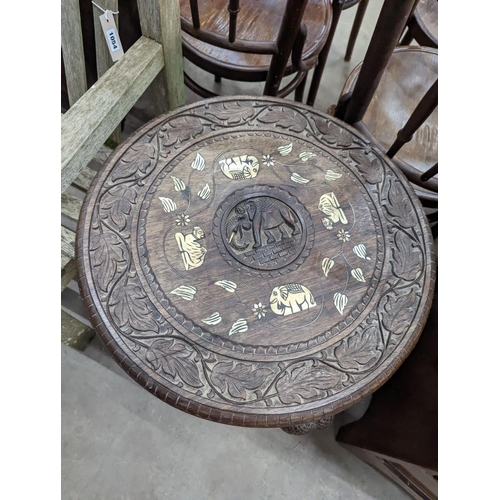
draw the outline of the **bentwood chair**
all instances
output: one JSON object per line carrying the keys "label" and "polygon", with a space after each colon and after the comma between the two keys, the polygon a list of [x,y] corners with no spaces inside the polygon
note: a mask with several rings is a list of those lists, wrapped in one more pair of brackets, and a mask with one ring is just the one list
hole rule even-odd
{"label": "bentwood chair", "polygon": [[[313,104],[321,78],[340,13],[346,9],[359,5],[347,47],[346,60],[349,60],[368,4],[368,0],[330,0],[255,0],[241,2],[237,0],[214,0],[203,2],[195,0],[180,0],[184,57],[195,65],[215,76],[215,81],[220,82],[222,78],[239,81],[254,82],[266,82],[263,94],[284,97],[295,90],[295,100],[302,101],[308,70],[315,68],[307,104]],[[184,82],[193,91],[203,97],[214,97],[215,93],[199,85],[186,73]],[[291,75],[295,76],[285,87],[280,88],[282,78]]]}
{"label": "bentwood chair", "polygon": [[438,48],[438,0],[419,0],[407,22],[407,30],[400,42],[401,45],[409,45],[414,40],[420,45],[434,48]]}
{"label": "bentwood chair", "polygon": [[413,185],[424,206],[437,209],[438,195],[438,115],[437,111],[438,95],[438,61],[436,49],[416,46],[396,47],[399,39],[416,0],[385,0],[364,60],[349,76],[342,90],[340,99],[335,108],[334,115],[352,125],[373,141],[404,173]]}

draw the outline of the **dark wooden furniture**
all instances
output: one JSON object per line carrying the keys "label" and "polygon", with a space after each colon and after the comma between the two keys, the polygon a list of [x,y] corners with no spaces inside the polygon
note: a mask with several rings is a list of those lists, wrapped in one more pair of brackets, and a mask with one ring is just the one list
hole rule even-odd
{"label": "dark wooden furniture", "polygon": [[339,102],[335,109],[334,114],[359,130],[390,157],[414,185],[420,199],[428,207],[437,208],[438,196],[437,162],[438,158],[438,115],[437,111],[438,93],[438,71],[437,50],[427,47],[412,46],[395,48],[414,1],[386,0],[384,4],[364,61],[354,69],[344,85]]}
{"label": "dark wooden furniture", "polygon": [[438,48],[438,0],[419,0],[414,10],[407,23],[407,30],[400,42],[403,45],[409,45],[414,40],[420,45],[434,48]]}
{"label": "dark wooden furniture", "polygon": [[437,284],[430,314],[418,343],[407,359],[396,373],[386,384],[373,394],[370,407],[360,420],[342,427],[337,435],[337,440],[341,445],[400,485],[416,499],[435,500],[438,495],[438,292]]}
{"label": "dark wooden furniture", "polygon": [[429,313],[435,281],[435,256],[430,230],[421,205],[403,174],[356,130],[309,107],[278,98],[242,96],[198,102],[152,120],[120,145],[95,177],[82,208],[77,235],[77,262],[81,295],[94,328],[121,367],[142,386],[162,400],[188,413],[220,423],[253,427],[281,427],[294,434],[327,425],[334,415],[376,390],[391,377],[415,345]]}
{"label": "dark wooden furniture", "polygon": [[[196,0],[181,0],[181,10],[183,34],[183,55],[194,64],[215,76],[216,82],[223,78],[240,81],[265,81],[264,94],[283,97],[295,90],[295,99],[301,102],[309,69],[316,68],[307,104],[313,104],[335,30],[341,11],[359,4],[348,45],[345,60],[350,59],[356,38],[369,0],[334,0],[333,7],[331,0],[257,0],[250,2],[219,0],[200,2]],[[185,82],[188,87],[202,97],[212,97],[217,95],[201,86],[185,73]],[[289,84],[280,89],[282,77],[296,74]]]}

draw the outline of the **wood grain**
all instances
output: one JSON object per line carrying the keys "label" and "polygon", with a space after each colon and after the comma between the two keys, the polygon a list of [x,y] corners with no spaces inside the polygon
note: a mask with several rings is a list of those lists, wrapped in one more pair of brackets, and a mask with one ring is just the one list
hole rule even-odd
{"label": "wood grain", "polygon": [[[106,39],[105,38],[99,18],[104,13],[93,4],[93,15],[95,39],[96,51],[96,57],[97,75],[98,79],[102,77],[108,69],[112,67],[114,63],[111,57]],[[102,9],[114,12],[118,12],[118,0],[100,0],[99,4]],[[114,142],[119,143],[121,142],[121,125],[119,125],[112,133],[110,137]],[[119,15],[115,16],[115,23],[119,33]]]}
{"label": "wood grain", "polygon": [[62,181],[60,192],[64,192],[71,183],[99,150],[106,139],[142,94],[162,68],[164,64],[162,46],[150,39],[141,37],[113,67],[79,100],[78,105],[72,106],[68,112],[63,115],[61,122],[61,175]]}
{"label": "wood grain", "polygon": [[71,107],[87,90],[87,84],[85,66],[85,59],[83,49],[83,42],[81,22],[79,4],[78,0],[62,0],[61,5],[61,41],[69,102]]}
{"label": "wood grain", "polygon": [[96,330],[116,360],[132,378],[160,399],[193,415],[228,424],[255,427],[290,427],[333,416],[378,388],[395,372],[418,340],[428,314],[435,281],[434,247],[423,209],[405,177],[356,130],[316,110],[280,99],[239,97],[206,100],[156,118],[121,144],[94,180],[81,211],[75,244],[81,296]]}
{"label": "wood grain", "polygon": [[80,174],[75,180],[73,184],[77,187],[83,191],[87,191],[97,171],[92,170],[88,166],[84,168]]}
{"label": "wood grain", "polygon": [[[231,78],[239,80],[264,81],[271,61],[271,55],[245,53],[219,48],[197,40],[193,37],[183,32],[182,36],[186,57],[195,62],[201,59],[208,65],[223,69],[226,75],[231,72]],[[251,2],[241,2],[238,17],[238,26],[237,39],[244,41],[272,42],[276,40],[282,22],[286,1],[259,0]],[[307,38],[303,53],[303,60],[307,62],[318,55],[326,40],[331,22],[331,8],[327,0],[310,0],[306,6],[303,21],[307,27]],[[203,28],[219,35],[227,36],[229,28],[229,15],[227,11],[227,0],[217,0],[213,2],[200,2],[199,8],[201,24]],[[180,5],[181,17],[191,20],[189,0],[181,0]],[[287,69],[288,74],[291,69],[291,61]]]}
{"label": "wood grain", "polygon": [[[361,123],[371,138],[375,140],[381,149],[387,151],[396,138],[398,132],[404,125],[421,100],[437,79],[438,73],[438,58],[437,49],[425,47],[412,46],[410,47],[399,47],[395,49]],[[412,140],[406,144],[397,154],[393,160],[405,170],[409,171],[413,170],[416,176],[421,174],[437,162],[438,158],[438,109],[436,108],[415,134]],[[350,74],[341,92],[342,95],[352,91],[360,74],[362,62]],[[433,185],[437,185],[437,180],[433,179],[429,183]]]}
{"label": "wood grain", "polygon": [[180,17],[178,0],[158,0],[153,2],[146,0],[138,0],[138,5],[142,34],[156,41],[163,46],[164,69],[151,84],[155,107],[158,113],[162,113],[185,104],[185,94],[183,78],[183,68],[182,51],[180,35]]}
{"label": "wood grain", "polygon": [[420,0],[417,5],[412,17],[408,24],[409,30],[411,34],[420,45],[436,48],[438,47],[438,0]]}

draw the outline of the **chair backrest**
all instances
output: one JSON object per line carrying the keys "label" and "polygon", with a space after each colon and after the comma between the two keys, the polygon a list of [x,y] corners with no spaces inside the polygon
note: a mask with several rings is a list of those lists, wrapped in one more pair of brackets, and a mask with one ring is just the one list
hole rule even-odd
{"label": "chair backrest", "polygon": [[[102,31],[96,28],[96,52],[99,80],[87,91],[87,85],[80,13],[78,0],[63,0],[61,9],[62,29],[61,41],[70,108],[61,118],[61,157],[62,193],[74,181],[120,123],[142,94],[151,86],[154,90],[155,110],[158,114],[185,104],[179,4],[178,0],[137,0],[141,25],[142,35],[118,62],[113,64],[108,56]],[[112,10],[117,8],[117,0],[95,0],[101,8]],[[103,13],[97,9],[96,17]]]}
{"label": "chair backrest", "polygon": [[247,53],[272,55],[270,67],[264,89],[264,95],[278,96],[278,90],[291,54],[294,67],[298,72],[306,69],[300,65],[302,51],[307,34],[307,29],[302,20],[308,0],[287,0],[285,9],[277,37],[275,41],[257,41],[241,40],[237,38],[237,24],[240,0],[228,0],[229,22],[229,27],[227,36],[207,30],[201,26],[198,4],[198,0],[190,0],[191,21],[181,16],[181,26],[183,31],[201,41],[224,49]]}
{"label": "chair backrest", "polygon": [[[385,0],[352,93],[341,96],[335,111],[335,116],[350,124],[354,125],[361,122],[374,96],[383,74],[396,47],[409,17],[415,8],[419,0]],[[410,141],[417,130],[423,124],[436,108],[438,103],[438,83],[437,78],[417,105],[405,124],[398,132],[392,145],[387,149],[387,156],[393,158],[403,145]],[[438,167],[437,163],[423,172],[418,172],[412,168],[404,171],[411,182],[429,190],[437,192],[437,181],[435,177],[438,172]]]}

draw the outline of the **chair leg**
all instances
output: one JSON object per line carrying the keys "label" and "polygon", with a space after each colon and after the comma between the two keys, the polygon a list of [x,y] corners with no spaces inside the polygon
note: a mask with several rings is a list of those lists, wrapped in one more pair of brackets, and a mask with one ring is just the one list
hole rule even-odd
{"label": "chair leg", "polygon": [[332,2],[333,16],[331,28],[326,42],[318,57],[318,63],[314,71],[308,95],[307,102],[308,105],[313,106],[316,98],[322,76],[326,63],[330,49],[334,34],[335,33],[345,0],[333,0]]}
{"label": "chair leg", "polygon": [[298,102],[302,103],[303,101],[303,97],[306,84],[307,80],[308,73],[306,73],[300,84],[298,86],[295,91],[295,95],[294,97],[296,102]]}
{"label": "chair leg", "polygon": [[354,47],[368,4],[369,0],[361,0],[357,8],[356,14],[350,35],[346,52],[344,60],[347,62],[351,60],[351,58]]}

